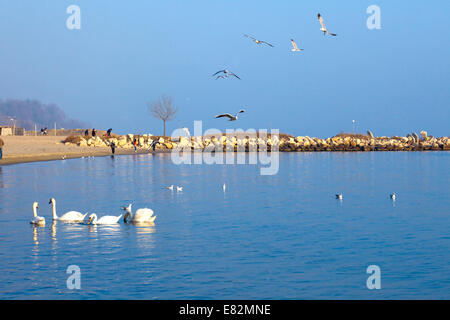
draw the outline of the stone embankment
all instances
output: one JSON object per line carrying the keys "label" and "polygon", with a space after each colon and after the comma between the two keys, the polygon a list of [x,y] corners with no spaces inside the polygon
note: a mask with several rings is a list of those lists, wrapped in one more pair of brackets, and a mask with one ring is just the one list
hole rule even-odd
{"label": "stone embankment", "polygon": [[137,149],[153,149],[157,150],[188,149],[199,151],[210,151],[219,150],[250,151],[277,149],[284,152],[321,151],[403,151],[450,150],[450,137],[444,137],[435,138],[424,131],[420,131],[420,137],[416,132],[403,137],[398,136],[388,137],[375,137],[369,130],[366,135],[358,134],[339,134],[333,137],[324,139],[306,136],[292,136],[283,134],[279,136],[265,136],[247,135],[233,136],[183,137],[176,138],[147,135],[136,135],[130,134],[108,138],[104,136],[100,137],[71,136],[66,139],[64,143],[71,143],[80,146],[87,146],[101,148],[108,148],[113,141],[117,148],[134,149],[133,141],[137,141]]}

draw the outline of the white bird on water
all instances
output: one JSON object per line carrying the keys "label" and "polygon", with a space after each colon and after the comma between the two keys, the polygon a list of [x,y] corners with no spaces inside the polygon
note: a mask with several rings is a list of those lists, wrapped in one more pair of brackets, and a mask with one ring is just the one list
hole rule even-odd
{"label": "white bird on water", "polygon": [[179,186],[176,187],[177,192],[183,191],[183,187]]}
{"label": "white bird on water", "polygon": [[34,202],[33,205],[33,218],[30,222],[31,224],[39,226],[44,226],[45,224],[45,218],[37,215],[37,210],[39,207],[38,202]]}
{"label": "white bird on water", "polygon": [[167,187],[166,188],[172,191],[174,190],[174,185],[172,185]]}
{"label": "white bird on water", "polygon": [[343,194],[341,193],[339,193],[335,195],[336,199],[342,200],[343,198]]}
{"label": "white bird on water", "polygon": [[297,52],[305,50],[303,49],[298,48],[298,47],[294,40],[292,38],[291,41],[293,47],[294,48],[290,51]]}
{"label": "white bird on water", "polygon": [[[141,208],[136,211],[134,215],[133,215],[131,207],[132,207],[132,204],[129,204],[128,207],[122,207],[122,209],[126,211],[126,213],[123,219],[125,223],[131,222],[132,223],[153,223],[156,218],[152,209],[146,208]],[[129,220],[127,219],[130,218]]]}
{"label": "white bird on water", "polygon": [[53,198],[51,198],[48,203],[52,205],[52,216],[54,221],[73,222],[83,222],[85,217],[88,214],[83,214],[79,212],[75,211],[71,211],[67,212],[60,217],[57,216],[56,211],[56,200]]}
{"label": "white bird on water", "polygon": [[396,199],[396,193],[395,192],[391,194],[390,193],[390,198],[395,201]]}
{"label": "white bird on water", "polygon": [[87,224],[95,225],[99,224],[103,225],[112,224],[117,224],[122,216],[122,214],[119,216],[103,216],[99,218],[97,216],[95,213],[93,213],[89,215],[89,219]]}
{"label": "white bird on water", "polygon": [[222,188],[225,193],[226,189],[226,184],[224,183],[222,187]]}
{"label": "white bird on water", "polygon": [[325,35],[327,33],[331,35],[332,36],[337,36],[336,34],[329,32],[325,26],[323,19],[320,14],[319,12],[318,14],[318,18],[321,25],[321,27],[320,32],[321,30],[324,34]]}
{"label": "white bird on water", "polygon": [[228,113],[221,114],[216,116],[215,118],[218,118],[225,117],[229,118],[229,121],[236,121],[238,119],[238,115],[239,113],[243,113],[246,111],[242,109],[243,110],[241,110],[234,115],[234,116]]}

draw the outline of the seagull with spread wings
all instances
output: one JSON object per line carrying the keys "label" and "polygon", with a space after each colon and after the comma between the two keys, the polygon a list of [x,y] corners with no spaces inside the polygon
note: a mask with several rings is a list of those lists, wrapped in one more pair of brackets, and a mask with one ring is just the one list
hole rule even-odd
{"label": "seagull with spread wings", "polygon": [[219,77],[220,78],[224,79],[230,77],[228,76],[233,76],[240,80],[242,79],[232,72],[228,70],[224,69],[225,70],[221,70],[212,75],[213,76],[215,76],[219,74],[219,73],[223,73],[223,75],[220,75],[216,77],[216,81]]}
{"label": "seagull with spread wings", "polygon": [[324,34],[325,35],[327,33],[331,35],[332,36],[336,36],[336,34],[330,32],[326,29],[323,19],[320,14],[319,12],[318,14],[318,18],[321,25],[321,29],[320,29]]}
{"label": "seagull with spread wings", "polygon": [[293,48],[291,51],[296,52],[302,51],[305,49],[299,49],[297,45],[293,39],[291,39],[291,41]]}
{"label": "seagull with spread wings", "polygon": [[234,121],[238,119],[238,114],[241,113],[245,112],[245,110],[240,110],[239,112],[234,115],[234,116],[228,113],[221,114],[216,116],[215,118],[218,118],[225,117],[229,118],[229,121]]}
{"label": "seagull with spread wings", "polygon": [[254,41],[255,43],[260,45],[261,44],[265,44],[271,47],[275,47],[273,45],[267,42],[260,40],[257,39],[253,37],[246,34],[244,34],[244,36],[249,38],[252,39],[253,43]]}

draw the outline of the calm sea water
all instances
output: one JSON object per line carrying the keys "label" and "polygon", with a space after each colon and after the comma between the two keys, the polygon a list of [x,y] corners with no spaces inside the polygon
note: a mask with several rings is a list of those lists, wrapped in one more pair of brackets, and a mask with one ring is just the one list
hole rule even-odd
{"label": "calm sea water", "polygon": [[[368,153],[280,153],[280,170],[276,176],[260,176],[258,165],[174,165],[168,155],[148,155],[122,156],[34,163],[0,167],[0,299],[7,299],[254,299],[419,299],[450,299],[450,152],[388,152]],[[145,227],[126,225],[92,227],[77,224],[51,223],[50,197],[56,197],[58,214],[71,210],[119,215],[121,206],[133,202],[134,208],[151,207],[157,216],[155,226]],[[368,290],[366,268],[373,263],[381,268],[381,290]],[[81,270],[81,290],[69,290],[66,285],[68,265],[78,265]],[[46,217],[47,225],[41,228],[29,225],[33,201],[40,201],[40,214]],[[171,184],[184,186],[183,192],[173,192],[163,188]],[[344,201],[336,200],[333,195],[343,191]],[[388,195],[394,191],[399,195],[394,203]],[[223,182],[227,184],[226,192],[221,191]]]}

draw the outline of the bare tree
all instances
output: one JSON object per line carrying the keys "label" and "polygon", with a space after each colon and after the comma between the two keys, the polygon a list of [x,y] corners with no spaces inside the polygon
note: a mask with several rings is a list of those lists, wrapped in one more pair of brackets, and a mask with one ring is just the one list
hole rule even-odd
{"label": "bare tree", "polygon": [[164,129],[164,136],[166,136],[166,122],[174,119],[176,115],[178,110],[173,104],[172,98],[165,95],[162,95],[158,100],[149,104],[149,111],[154,117],[163,121]]}

